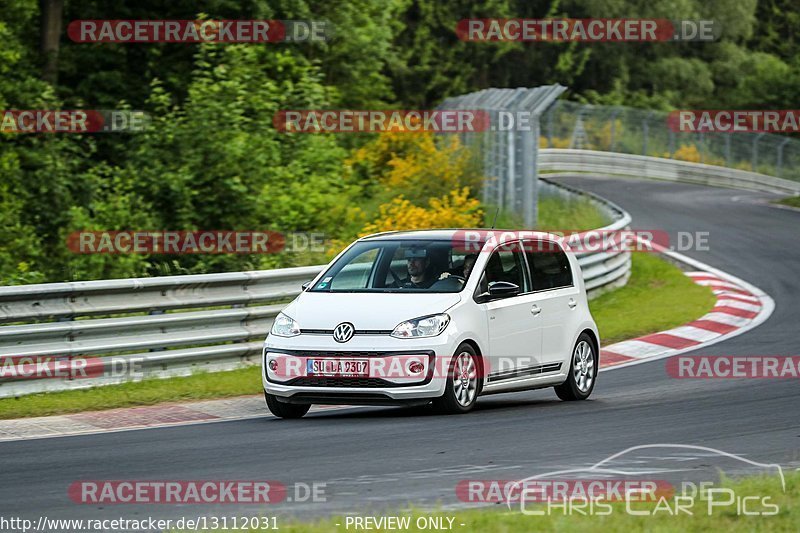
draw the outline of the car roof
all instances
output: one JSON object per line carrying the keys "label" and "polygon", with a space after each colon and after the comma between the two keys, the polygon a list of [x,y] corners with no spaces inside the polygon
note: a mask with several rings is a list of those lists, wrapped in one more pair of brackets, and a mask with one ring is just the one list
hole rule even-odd
{"label": "car roof", "polygon": [[[475,231],[487,233],[485,235],[493,234],[496,238],[500,236],[504,233],[514,233],[521,234],[525,239],[538,237],[543,238],[554,239],[558,237],[549,233],[533,230],[485,228],[447,228],[445,229],[436,229],[393,231],[372,234],[363,237],[358,240],[409,240],[413,239],[426,240],[449,240],[459,236],[463,237],[465,232]],[[480,239],[481,242],[486,239]]]}

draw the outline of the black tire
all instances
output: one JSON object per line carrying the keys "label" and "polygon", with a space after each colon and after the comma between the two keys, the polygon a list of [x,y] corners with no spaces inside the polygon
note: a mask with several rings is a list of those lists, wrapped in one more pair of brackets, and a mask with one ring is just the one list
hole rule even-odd
{"label": "black tire", "polygon": [[[560,385],[554,387],[557,395],[561,400],[568,401],[586,400],[591,394],[595,385],[599,367],[599,357],[594,343],[588,333],[584,332],[578,338],[570,356],[570,367],[566,381]],[[579,365],[576,372],[576,363]]]}
{"label": "black tire", "polygon": [[[433,400],[434,409],[438,412],[444,414],[461,414],[469,412],[474,408],[480,389],[480,363],[473,347],[466,343],[462,343],[449,363],[446,387],[443,396]],[[459,378],[455,379],[458,372]],[[472,363],[470,367],[468,361]]]}
{"label": "black tire", "polygon": [[292,404],[279,401],[276,396],[270,394],[265,391],[264,395],[265,395],[266,404],[271,413],[279,418],[290,419],[295,419],[303,417],[309,410],[311,406],[310,404]]}

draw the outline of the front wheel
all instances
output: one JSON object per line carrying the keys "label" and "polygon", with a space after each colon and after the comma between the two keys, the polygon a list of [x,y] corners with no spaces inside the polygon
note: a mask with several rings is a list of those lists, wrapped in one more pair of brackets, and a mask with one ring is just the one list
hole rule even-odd
{"label": "front wheel", "polygon": [[555,391],[560,400],[569,401],[584,400],[590,396],[594,386],[599,366],[597,354],[591,339],[587,333],[582,333],[579,337],[572,353],[571,362],[567,380],[562,384],[555,387]]}
{"label": "front wheel", "polygon": [[302,418],[310,409],[310,404],[292,404],[279,401],[276,396],[275,396],[266,392],[264,393],[267,406],[271,413],[279,418],[290,419]]}
{"label": "front wheel", "polygon": [[461,344],[456,351],[456,354],[450,362],[445,391],[443,396],[436,398],[433,402],[434,408],[441,413],[452,414],[466,413],[473,409],[477,399],[479,382],[477,354],[470,344]]}

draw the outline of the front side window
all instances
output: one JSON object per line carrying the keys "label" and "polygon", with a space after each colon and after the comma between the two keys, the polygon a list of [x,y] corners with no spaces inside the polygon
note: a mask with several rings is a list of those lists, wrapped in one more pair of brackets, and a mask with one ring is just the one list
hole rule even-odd
{"label": "front side window", "polygon": [[486,292],[491,285],[499,281],[508,282],[515,284],[520,288],[520,292],[526,292],[530,290],[527,275],[525,263],[525,257],[522,249],[518,243],[510,243],[499,247],[493,252],[484,270],[484,276],[481,280],[480,292]]}
{"label": "front side window", "polygon": [[[357,255],[347,264],[343,266],[336,276],[323,285],[332,289],[343,290],[364,289],[368,287],[371,274],[379,252],[377,248],[368,249]],[[320,283],[316,284],[319,288]]]}

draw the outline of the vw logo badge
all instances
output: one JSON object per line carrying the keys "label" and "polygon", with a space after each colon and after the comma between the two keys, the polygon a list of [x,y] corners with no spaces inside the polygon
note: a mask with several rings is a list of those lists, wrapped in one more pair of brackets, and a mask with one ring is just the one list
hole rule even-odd
{"label": "vw logo badge", "polygon": [[336,326],[333,332],[333,337],[336,342],[343,343],[349,341],[353,337],[355,330],[354,326],[351,323],[345,322]]}

